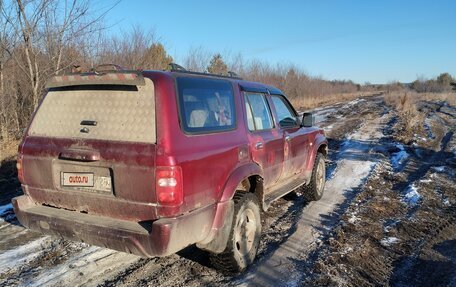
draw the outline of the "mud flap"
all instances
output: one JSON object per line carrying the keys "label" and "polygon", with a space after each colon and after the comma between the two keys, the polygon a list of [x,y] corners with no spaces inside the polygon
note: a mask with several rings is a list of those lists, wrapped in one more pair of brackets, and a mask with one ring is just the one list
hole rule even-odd
{"label": "mud flap", "polygon": [[226,248],[230,233],[233,219],[234,209],[234,202],[231,200],[225,203],[226,204],[219,213],[219,210],[217,211],[216,220],[222,220],[223,225],[219,228],[213,228],[213,229],[207,239],[203,241],[196,244],[198,248],[218,254],[223,252]]}

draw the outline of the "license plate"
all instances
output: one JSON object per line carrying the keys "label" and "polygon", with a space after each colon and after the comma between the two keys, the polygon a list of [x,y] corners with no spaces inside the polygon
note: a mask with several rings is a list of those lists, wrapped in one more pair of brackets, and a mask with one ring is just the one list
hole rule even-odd
{"label": "license plate", "polygon": [[77,173],[63,172],[61,176],[62,185],[64,186],[85,187],[93,187],[94,185],[94,174],[92,173],[85,173],[79,172]]}

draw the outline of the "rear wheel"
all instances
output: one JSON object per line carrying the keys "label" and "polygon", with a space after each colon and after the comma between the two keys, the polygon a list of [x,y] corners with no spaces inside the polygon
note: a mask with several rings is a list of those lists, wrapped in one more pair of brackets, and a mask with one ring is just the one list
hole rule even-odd
{"label": "rear wheel", "polygon": [[326,169],[324,157],[323,153],[317,153],[315,160],[313,169],[311,179],[308,185],[304,186],[303,190],[304,196],[307,201],[315,201],[321,199],[323,195],[325,183],[326,175]]}
{"label": "rear wheel", "polygon": [[221,254],[211,254],[211,261],[214,267],[226,273],[236,273],[242,271],[254,261],[258,249],[261,232],[261,221],[259,203],[258,199],[255,194],[239,192],[235,194],[233,199],[235,204],[234,209],[233,221],[226,249]]}

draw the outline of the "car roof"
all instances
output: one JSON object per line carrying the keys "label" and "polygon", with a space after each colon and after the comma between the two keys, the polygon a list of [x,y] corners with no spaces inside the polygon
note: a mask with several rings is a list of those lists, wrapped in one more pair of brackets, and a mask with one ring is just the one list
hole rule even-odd
{"label": "car roof", "polygon": [[233,76],[228,76],[206,73],[195,72],[185,71],[163,71],[151,70],[143,72],[150,73],[158,73],[165,74],[171,77],[175,78],[180,76],[185,77],[205,78],[212,79],[220,79],[227,80],[236,84],[240,86],[241,90],[251,92],[258,92],[272,94],[281,95],[285,94],[279,89],[273,86],[272,86],[257,82],[243,80],[242,78]]}

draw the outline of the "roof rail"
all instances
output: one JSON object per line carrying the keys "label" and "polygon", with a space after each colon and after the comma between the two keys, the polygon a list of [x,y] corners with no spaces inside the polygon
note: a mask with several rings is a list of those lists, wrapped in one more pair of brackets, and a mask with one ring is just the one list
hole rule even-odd
{"label": "roof rail", "polygon": [[227,72],[227,73],[229,77],[237,78],[241,78],[240,77],[237,73],[230,71]]}
{"label": "roof rail", "polygon": [[171,63],[167,66],[169,66],[169,70],[173,72],[177,72],[188,71],[185,68],[180,65],[179,65],[175,63]]}
{"label": "roof rail", "polygon": [[120,85],[141,86],[145,85],[145,80],[142,75],[141,71],[133,70],[108,70],[104,71],[99,71],[71,73],[60,75],[54,76],[50,78],[47,82],[45,87],[48,89],[51,88],[56,88],[70,86],[93,85]]}
{"label": "roof rail", "polygon": [[184,73],[189,74],[200,75],[211,76],[227,78],[240,79],[242,80],[242,78],[235,73],[231,71],[229,71],[228,70],[227,75],[208,73],[209,72],[200,72],[190,71],[179,65],[174,63],[171,63],[167,66],[169,67],[169,71],[174,72]]}
{"label": "roof rail", "polygon": [[[91,69],[91,71],[97,74],[98,73],[102,73],[114,71],[125,71],[125,68],[119,65],[113,64],[101,64]],[[112,67],[111,68],[111,69],[108,68]]]}
{"label": "roof rail", "polygon": [[116,73],[128,72],[132,72],[134,71],[139,72],[139,70],[133,70],[127,69],[119,65],[115,64],[108,63],[106,64],[101,64],[87,70],[83,70],[83,68],[81,65],[77,64],[72,65],[70,70],[63,71],[62,75],[90,74],[91,73],[95,74]]}

